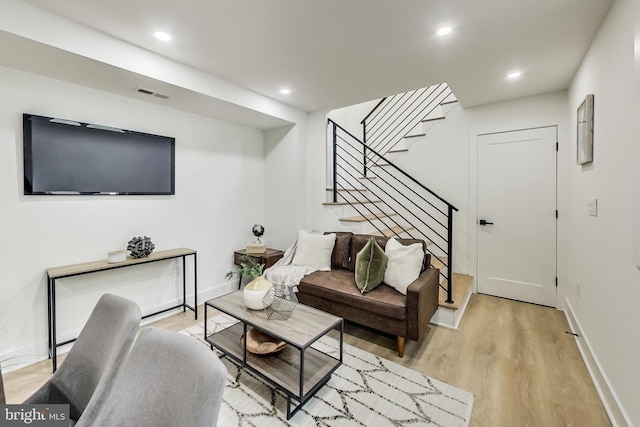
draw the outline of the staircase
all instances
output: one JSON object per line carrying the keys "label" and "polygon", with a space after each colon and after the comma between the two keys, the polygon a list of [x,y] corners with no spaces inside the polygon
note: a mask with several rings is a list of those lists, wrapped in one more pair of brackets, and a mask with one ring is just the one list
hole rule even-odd
{"label": "staircase", "polygon": [[[389,153],[407,152],[407,140],[424,137],[430,126],[435,122],[445,119],[445,109],[453,104],[457,104],[457,100],[446,83],[442,83],[424,88],[383,98],[361,122],[363,129],[363,143],[368,147],[378,152],[383,156]],[[374,159],[369,159],[371,165]]]}
{"label": "staircase", "polygon": [[410,155],[411,146],[425,138],[430,128],[446,118],[446,113],[457,105],[456,98],[445,83],[383,98],[362,121],[363,135],[362,141],[329,118],[328,123],[328,133],[332,150],[331,186],[327,189],[330,201],[323,204],[337,210],[342,227],[357,233],[377,234],[389,237],[422,239],[427,242],[433,265],[441,270],[440,308],[431,322],[455,328],[459,322],[471,292],[472,276],[453,273],[453,226],[454,214],[458,209],[445,199],[412,177],[392,162],[399,156]]}

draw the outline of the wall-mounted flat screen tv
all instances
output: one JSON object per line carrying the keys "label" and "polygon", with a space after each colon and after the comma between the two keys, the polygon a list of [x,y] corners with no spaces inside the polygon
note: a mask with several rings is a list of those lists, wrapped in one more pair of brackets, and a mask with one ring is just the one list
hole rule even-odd
{"label": "wall-mounted flat screen tv", "polygon": [[175,195],[175,138],[148,134],[115,128],[29,114],[23,114],[24,190],[24,195]]}

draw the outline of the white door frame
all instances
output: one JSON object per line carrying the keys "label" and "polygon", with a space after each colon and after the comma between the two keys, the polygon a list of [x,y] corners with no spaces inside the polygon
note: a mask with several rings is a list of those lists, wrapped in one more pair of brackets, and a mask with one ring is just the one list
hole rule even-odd
{"label": "white door frame", "polygon": [[[468,138],[469,150],[469,198],[468,202],[469,210],[469,214],[467,218],[467,224],[469,232],[468,236],[469,252],[469,267],[474,278],[473,285],[473,292],[478,293],[478,227],[477,223],[478,213],[478,137],[482,135],[511,132],[550,127],[556,128],[556,135],[559,142],[561,132],[559,124],[543,124],[531,126],[510,128],[506,126],[500,128],[480,129],[470,129]],[[556,274],[558,277],[558,288],[556,294],[556,308],[562,310],[565,305],[560,303],[563,301],[562,277],[564,273],[561,267],[561,261],[562,257],[558,251],[562,249],[559,243],[560,233],[557,220],[556,225]],[[558,210],[562,211],[558,198],[558,194],[560,191],[560,170],[557,170],[556,179],[556,205]],[[562,145],[561,143],[557,155],[556,169],[560,169]]]}

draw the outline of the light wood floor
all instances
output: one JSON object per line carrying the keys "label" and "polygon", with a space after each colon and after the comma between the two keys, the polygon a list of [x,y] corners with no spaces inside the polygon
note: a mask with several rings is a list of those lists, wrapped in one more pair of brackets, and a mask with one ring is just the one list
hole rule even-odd
{"label": "light wood floor", "polygon": [[[395,352],[396,339],[350,324],[346,326],[345,342],[394,361],[472,393],[475,398],[470,426],[539,426],[548,427],[563,426],[598,427],[610,424],[572,336],[564,333],[569,329],[563,313],[554,309],[482,295],[473,294],[459,329],[455,331],[441,327],[431,326],[423,342],[406,341],[405,358],[399,359]],[[5,389],[8,403],[20,403],[50,377],[50,362],[44,361],[5,375]],[[177,331],[194,325],[193,314],[181,313],[151,324],[155,326]]]}

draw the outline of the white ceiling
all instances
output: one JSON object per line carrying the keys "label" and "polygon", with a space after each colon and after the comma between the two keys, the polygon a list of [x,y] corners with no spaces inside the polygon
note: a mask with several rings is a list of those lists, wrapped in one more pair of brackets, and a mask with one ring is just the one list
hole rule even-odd
{"label": "white ceiling", "polygon": [[[472,106],[567,88],[610,5],[610,0],[247,0],[24,0],[28,3],[153,52],[175,60],[306,111],[341,107],[441,82],[447,82],[463,105]],[[169,43],[163,43],[152,37],[156,30],[166,31],[174,37]],[[454,28],[449,36],[436,38],[435,30],[445,24]],[[518,69],[524,74],[516,81],[505,80],[506,73]],[[291,88],[292,94],[285,96],[278,92],[283,87]]]}

